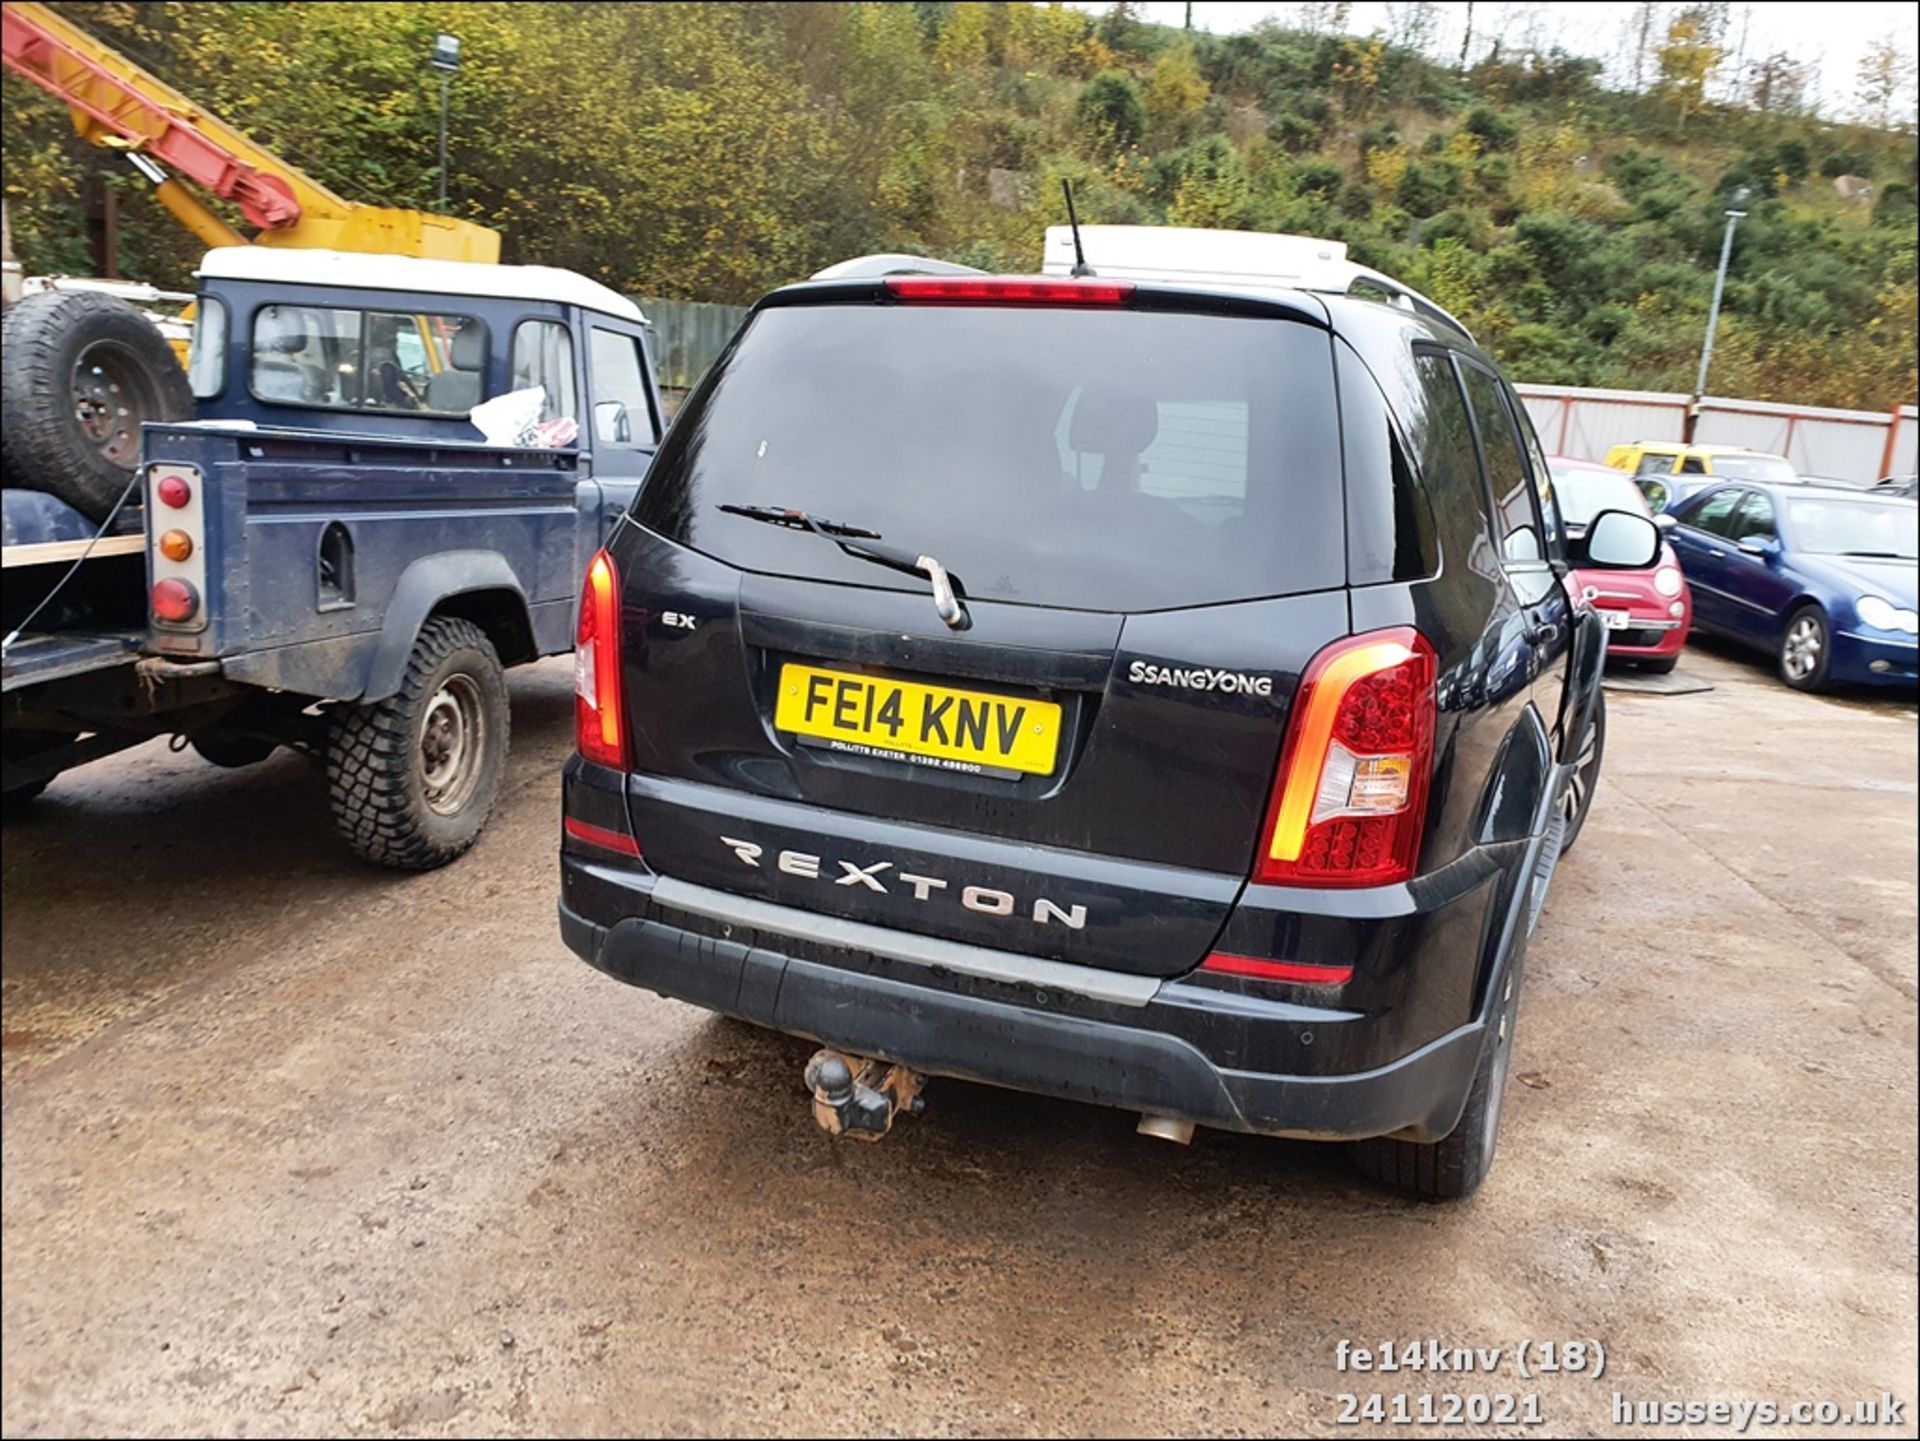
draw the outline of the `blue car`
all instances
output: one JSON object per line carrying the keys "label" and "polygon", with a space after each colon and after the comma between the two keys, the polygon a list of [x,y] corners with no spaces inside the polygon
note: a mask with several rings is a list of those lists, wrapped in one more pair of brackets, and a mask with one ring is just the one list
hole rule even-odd
{"label": "blue car", "polygon": [[1812,691],[1836,682],[1914,687],[1917,678],[1916,557],[1920,555],[1920,504],[1852,489],[1804,484],[1721,483],[1702,490],[1659,517],[1694,596],[1694,625],[1774,654],[1781,678],[1793,688]]}

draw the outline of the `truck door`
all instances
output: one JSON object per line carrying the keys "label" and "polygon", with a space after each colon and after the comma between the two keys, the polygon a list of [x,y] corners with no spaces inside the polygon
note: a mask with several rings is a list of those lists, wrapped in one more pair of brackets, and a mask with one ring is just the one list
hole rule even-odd
{"label": "truck door", "polygon": [[588,380],[594,472],[606,492],[610,513],[616,513],[629,504],[657,449],[663,425],[644,334],[640,327],[589,313],[585,318],[588,329]]}

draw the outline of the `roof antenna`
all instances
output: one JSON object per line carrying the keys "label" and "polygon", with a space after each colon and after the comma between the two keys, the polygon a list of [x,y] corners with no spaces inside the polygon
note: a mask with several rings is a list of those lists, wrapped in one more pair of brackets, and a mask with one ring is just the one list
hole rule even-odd
{"label": "roof antenna", "polygon": [[1062,176],[1062,185],[1074,246],[1076,260],[1069,273],[1071,277],[1078,278],[1094,277],[1096,273],[1086,261],[1082,245],[1080,230],[1075,210],[1070,179]]}

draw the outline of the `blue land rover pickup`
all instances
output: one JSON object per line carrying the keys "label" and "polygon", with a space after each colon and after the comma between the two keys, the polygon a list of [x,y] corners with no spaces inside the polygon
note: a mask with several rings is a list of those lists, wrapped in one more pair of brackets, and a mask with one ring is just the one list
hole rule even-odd
{"label": "blue land rover pickup", "polygon": [[220,766],[248,765],[290,745],[323,762],[338,826],[356,852],[377,863],[418,870],[447,863],[471,845],[488,816],[503,773],[510,727],[502,668],[573,648],[577,581],[643,476],[664,427],[643,314],[629,299],[570,271],[238,246],[206,255],[186,376],[155,329],[123,303],[100,295],[39,295],[15,304],[5,318],[4,793],[16,805],[70,766],[165,733]]}

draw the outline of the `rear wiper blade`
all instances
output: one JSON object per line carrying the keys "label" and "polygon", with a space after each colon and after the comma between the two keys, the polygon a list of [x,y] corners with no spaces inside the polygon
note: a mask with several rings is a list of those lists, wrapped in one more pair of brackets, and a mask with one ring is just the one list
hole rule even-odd
{"label": "rear wiper blade", "polygon": [[833,536],[880,540],[881,533],[840,522],[813,516],[802,510],[772,506],[721,504],[715,507],[723,512],[794,529],[811,530]]}
{"label": "rear wiper blade", "polygon": [[953,630],[969,629],[971,619],[963,603],[964,585],[935,557],[875,543],[882,538],[882,533],[815,516],[803,510],[781,507],[722,504],[715,507],[723,512],[798,530],[808,530],[829,540],[849,556],[925,577],[931,585],[935,607],[942,620]]}

